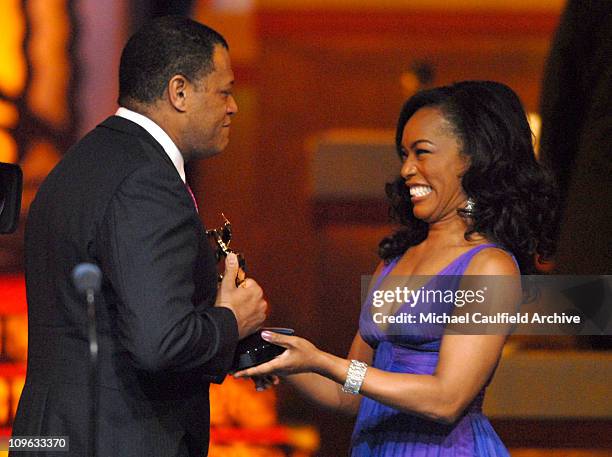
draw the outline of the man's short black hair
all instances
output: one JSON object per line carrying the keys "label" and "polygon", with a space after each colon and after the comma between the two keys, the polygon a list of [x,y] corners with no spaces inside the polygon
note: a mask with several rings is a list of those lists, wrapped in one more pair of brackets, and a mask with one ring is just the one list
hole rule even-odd
{"label": "man's short black hair", "polygon": [[119,104],[128,107],[132,103],[151,103],[162,96],[168,82],[174,75],[181,74],[191,81],[195,81],[205,76],[214,70],[213,54],[216,45],[220,45],[228,49],[227,41],[216,31],[202,24],[183,16],[166,16],[149,21],[129,39],[121,55],[119,74]]}

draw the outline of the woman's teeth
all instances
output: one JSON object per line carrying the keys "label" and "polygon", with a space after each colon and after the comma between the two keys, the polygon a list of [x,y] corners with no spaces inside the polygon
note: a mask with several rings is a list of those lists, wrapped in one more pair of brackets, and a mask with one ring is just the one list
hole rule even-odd
{"label": "woman's teeth", "polygon": [[410,195],[413,197],[422,197],[427,195],[432,191],[431,187],[427,186],[412,186],[414,187],[410,187]]}

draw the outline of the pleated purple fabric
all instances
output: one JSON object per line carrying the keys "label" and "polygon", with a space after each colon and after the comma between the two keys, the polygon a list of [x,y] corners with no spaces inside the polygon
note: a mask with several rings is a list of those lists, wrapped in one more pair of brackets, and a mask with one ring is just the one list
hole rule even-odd
{"label": "pleated purple fabric", "polygon": [[[405,413],[365,397],[362,400],[352,438],[351,457],[509,457],[509,453],[482,412],[485,386],[455,423],[446,425]],[[436,328],[405,332],[398,326],[389,326],[383,333],[372,318],[372,295],[363,304],[360,320],[360,332],[363,339],[375,349],[374,367],[390,372],[420,374],[433,374],[437,364],[442,333]],[[459,280],[473,256],[487,247],[498,247],[492,244],[478,246],[460,256],[440,272],[425,288],[456,288]],[[376,290],[395,265],[397,260],[392,262],[383,269],[373,289]],[[417,304],[414,309],[425,310]],[[435,280],[441,279],[442,285]]]}

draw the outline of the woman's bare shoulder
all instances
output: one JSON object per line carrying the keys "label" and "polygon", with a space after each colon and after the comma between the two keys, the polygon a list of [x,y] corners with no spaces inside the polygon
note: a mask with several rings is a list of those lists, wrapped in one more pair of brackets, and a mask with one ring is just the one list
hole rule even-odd
{"label": "woman's bare shoulder", "polygon": [[510,253],[500,248],[494,247],[489,247],[478,252],[471,260],[464,274],[473,275],[521,275],[516,262]]}

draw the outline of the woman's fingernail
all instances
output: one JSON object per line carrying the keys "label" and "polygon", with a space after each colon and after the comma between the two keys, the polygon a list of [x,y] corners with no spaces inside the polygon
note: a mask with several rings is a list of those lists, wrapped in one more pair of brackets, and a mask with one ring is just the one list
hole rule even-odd
{"label": "woman's fingernail", "polygon": [[274,339],[273,338],[273,333],[269,331],[262,331],[261,334],[262,338],[266,340]]}

